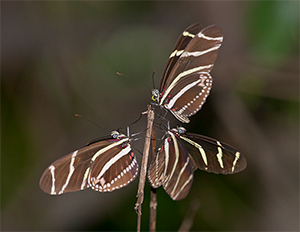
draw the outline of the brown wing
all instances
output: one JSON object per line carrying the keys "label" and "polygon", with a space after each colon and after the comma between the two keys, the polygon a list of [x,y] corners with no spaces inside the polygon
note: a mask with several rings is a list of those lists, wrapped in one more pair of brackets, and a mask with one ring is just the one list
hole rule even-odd
{"label": "brown wing", "polygon": [[189,122],[188,117],[200,110],[208,95],[212,84],[212,78],[209,73],[213,67],[217,56],[217,52],[220,47],[223,40],[222,32],[219,27],[214,25],[203,29],[189,42],[185,49],[172,67],[172,70],[169,70],[169,76],[164,78],[161,90],[161,95],[158,99],[159,105],[163,106],[170,110],[174,114],[176,118],[185,123]]}
{"label": "brown wing", "polygon": [[179,136],[183,142],[190,156],[194,161],[196,167],[202,170],[218,174],[231,174],[239,172],[245,169],[247,165],[247,162],[245,158],[238,150],[231,146],[227,144],[208,137],[196,134],[190,133],[186,133]]}
{"label": "brown wing", "polygon": [[166,81],[169,76],[169,75],[180,56],[182,52],[194,37],[203,27],[199,24],[196,23],[191,25],[187,28],[184,31],[180,36],[177,41],[172,52],[171,53],[169,59],[162,76],[159,89],[160,93],[163,91],[163,87],[165,86]]}
{"label": "brown wing", "polygon": [[188,117],[193,115],[199,111],[206,100],[210,92],[212,85],[212,78],[209,73],[200,72],[194,74],[188,75],[179,80],[179,81],[171,90],[168,96],[165,101],[164,106],[168,109],[174,114],[176,118],[183,122],[188,123],[189,121]]}
{"label": "brown wing", "polygon": [[[179,58],[173,68],[164,84],[166,88],[174,86],[177,81],[184,76],[194,73],[199,72],[210,72],[215,62],[217,56],[217,52],[220,47],[223,40],[223,36],[220,28],[216,25],[212,25],[203,29],[191,40],[185,49],[181,54]],[[161,93],[165,94],[164,92]]]}
{"label": "brown wing", "polygon": [[138,164],[129,143],[122,146],[116,146],[102,154],[97,157],[93,163],[88,179],[89,186],[96,191],[105,192],[109,192],[123,187],[127,185],[134,180],[137,175],[138,171]]}
{"label": "brown wing", "polygon": [[90,187],[94,190],[103,192],[107,191],[111,191],[125,186],[129,183],[136,177],[138,169],[138,165],[135,157],[131,149],[128,138],[123,137],[120,139],[107,139],[92,143],[87,146],[82,148],[59,159],[50,165],[43,174],[40,180],[40,188],[45,192],[52,195],[56,195],[81,190]]}
{"label": "brown wing", "polygon": [[152,161],[148,172],[148,176],[150,183],[152,187],[156,188],[162,185],[165,190],[170,197],[174,200],[180,200],[186,197],[191,187],[193,179],[193,175],[194,169],[192,161],[183,145],[182,144],[179,139],[176,138],[172,132],[169,132],[168,137],[164,141],[164,145],[162,145],[159,151],[156,156],[156,159]]}
{"label": "brown wing", "polygon": [[76,191],[84,189],[88,187],[87,182],[88,181],[84,181],[84,175],[86,171],[91,165],[91,158],[95,155],[97,151],[114,143],[106,140],[94,143],[89,146],[84,147],[73,152],[57,160],[50,165],[44,172],[40,180],[39,184],[41,189],[45,192],[52,195],[58,195],[63,193]]}

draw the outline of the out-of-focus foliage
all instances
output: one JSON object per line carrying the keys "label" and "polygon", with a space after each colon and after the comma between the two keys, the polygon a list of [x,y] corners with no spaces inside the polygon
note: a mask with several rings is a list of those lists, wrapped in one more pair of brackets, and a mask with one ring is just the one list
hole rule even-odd
{"label": "out-of-focus foliage", "polygon": [[[197,170],[190,193],[186,199],[174,203],[160,187],[158,191],[157,231],[177,230],[194,203],[200,204],[191,230],[235,231],[274,230],[286,231],[299,229],[299,43],[299,1],[181,1],[177,2],[155,1],[138,2],[122,1],[90,1],[10,2],[1,2],[1,175],[1,225],[3,230],[56,230],[132,231],[136,229],[136,214],[133,208],[136,200],[137,180],[125,188],[108,194],[103,194],[89,190],[57,196],[48,196],[39,189],[38,184],[41,174],[51,162],[95,138],[108,134],[112,130],[126,126],[138,118],[151,100],[152,70],[156,71],[154,80],[157,84],[175,42],[182,30],[192,23],[198,22],[205,26],[216,24],[222,28],[224,35],[224,43],[221,48],[212,74],[214,82],[211,94],[200,112],[191,118],[191,123],[184,126],[191,132],[213,137],[237,147],[248,159],[248,167],[242,173],[230,176],[214,175]],[[142,230],[148,230],[149,206],[149,186],[146,185],[143,213]],[[145,130],[146,123],[144,118],[130,128],[132,133]],[[73,117],[77,112],[100,125],[106,132],[79,118]],[[134,148],[142,150],[143,142],[133,142]],[[132,77],[117,76],[116,71]],[[174,120],[170,125],[175,126],[179,123]]]}
{"label": "out-of-focus foliage", "polygon": [[261,62],[265,65],[273,67],[279,66],[288,61],[291,56],[297,56],[299,51],[299,9],[294,1],[254,1],[251,5],[247,13],[247,20],[246,18],[248,32],[247,35],[249,39],[250,48],[255,60]]}

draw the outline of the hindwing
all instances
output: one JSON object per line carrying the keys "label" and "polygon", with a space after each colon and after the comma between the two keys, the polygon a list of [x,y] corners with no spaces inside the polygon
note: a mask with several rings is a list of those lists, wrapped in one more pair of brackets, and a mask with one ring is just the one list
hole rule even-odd
{"label": "hindwing", "polygon": [[217,174],[231,174],[239,172],[245,169],[247,165],[246,159],[238,150],[231,146],[223,142],[201,135],[190,133],[184,133],[179,135],[179,136],[183,143],[189,154],[193,159],[197,169],[198,168],[205,171],[210,172]]}
{"label": "hindwing", "polygon": [[162,185],[165,190],[170,197],[174,200],[180,200],[186,197],[191,187],[193,179],[193,175],[194,169],[192,161],[183,145],[180,140],[178,140],[172,132],[168,132],[168,137],[164,141],[164,145],[162,145],[157,154],[155,158],[152,162],[149,168],[148,174],[148,178],[152,187],[157,188]]}
{"label": "hindwing", "polygon": [[224,143],[211,138],[196,134],[187,133],[183,127],[177,127],[179,128],[169,130],[163,144],[162,144],[157,153],[155,158],[151,163],[148,172],[148,178],[150,183],[153,188],[157,188],[162,185],[165,190],[173,200],[179,200],[186,197],[191,187],[193,179],[193,171],[198,168],[205,171],[217,174],[231,174],[239,172],[245,169],[247,165],[245,157],[234,148]]}

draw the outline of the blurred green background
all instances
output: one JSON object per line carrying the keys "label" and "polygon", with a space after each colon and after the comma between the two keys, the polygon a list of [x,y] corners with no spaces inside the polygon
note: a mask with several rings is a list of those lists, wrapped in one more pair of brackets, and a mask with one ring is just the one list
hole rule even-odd
{"label": "blurred green background", "polygon": [[[193,204],[200,203],[191,230],[196,231],[275,231],[298,231],[299,227],[299,1],[146,1],[142,2],[120,1],[78,1],[17,2],[1,1],[1,8],[1,214],[1,230],[52,231],[73,230],[118,231],[136,231],[136,214],[133,208],[136,202],[137,180],[125,188],[111,193],[100,193],[88,190],[57,196],[47,195],[39,189],[38,183],[42,173],[54,160],[80,147],[95,138],[103,136],[117,128],[124,128],[139,117],[140,112],[145,111],[151,99],[152,71],[156,70],[155,78],[157,86],[169,55],[180,33],[192,23],[198,22],[205,26],[216,24],[222,28],[224,40],[212,73],[214,80],[212,91],[201,111],[191,118],[191,123],[185,126],[188,131],[213,137],[230,144],[239,149],[247,157],[248,167],[244,172],[229,176],[217,175],[196,171],[192,188],[187,198],[174,203],[162,189],[158,189],[157,231],[177,231]],[[141,229],[149,230],[149,185],[147,182]],[[144,117],[140,122],[131,127],[132,133],[146,129],[146,122]],[[103,127],[106,133],[85,120],[74,117],[75,113],[83,115]],[[119,71],[151,87],[149,88],[128,78],[116,75]],[[142,150],[142,140],[132,143],[135,148]],[[173,126],[179,124],[170,114]]]}

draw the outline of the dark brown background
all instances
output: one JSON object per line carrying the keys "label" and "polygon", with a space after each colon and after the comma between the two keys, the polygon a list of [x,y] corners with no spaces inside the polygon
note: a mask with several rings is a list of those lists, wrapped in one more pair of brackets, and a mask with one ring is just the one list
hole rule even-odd
{"label": "dark brown background", "polygon": [[[105,135],[114,129],[123,128],[135,120],[151,100],[152,71],[156,70],[155,79],[157,85],[169,55],[179,34],[190,24],[198,22],[205,26],[216,24],[223,29],[224,41],[212,73],[214,81],[210,96],[200,112],[192,117],[190,125],[185,125],[188,131],[213,137],[237,147],[247,158],[248,168],[237,175],[225,176],[196,171],[193,186],[187,198],[174,203],[162,189],[158,189],[158,230],[177,230],[192,205],[198,202],[200,206],[196,214],[192,230],[286,231],[299,229],[299,1],[206,1],[100,2],[96,1],[76,2],[59,1],[39,2],[15,2],[1,1],[1,117],[2,121],[1,186],[1,230],[99,230],[136,230],[136,214],[133,208],[136,201],[137,180],[125,188],[111,193],[100,193],[89,190],[57,196],[48,196],[40,190],[38,184],[42,172],[54,160],[78,148],[95,138]],[[143,214],[142,229],[148,231],[149,189],[147,184]],[[76,112],[98,123],[106,132],[79,118],[73,116]],[[130,128],[132,133],[144,130],[147,122],[143,119]],[[149,88],[128,78],[115,75],[121,72],[149,86]],[[132,145],[142,151],[142,140]],[[171,126],[175,126],[179,123],[174,120]]]}

